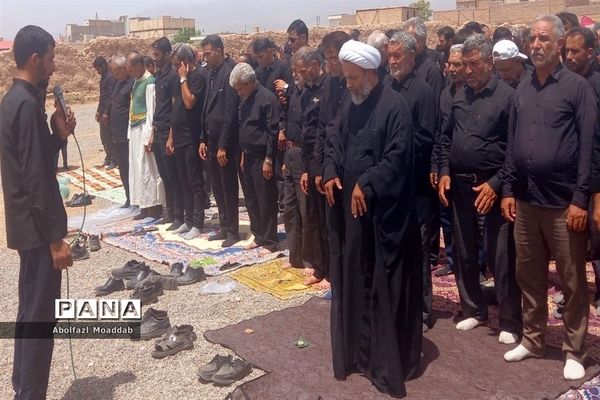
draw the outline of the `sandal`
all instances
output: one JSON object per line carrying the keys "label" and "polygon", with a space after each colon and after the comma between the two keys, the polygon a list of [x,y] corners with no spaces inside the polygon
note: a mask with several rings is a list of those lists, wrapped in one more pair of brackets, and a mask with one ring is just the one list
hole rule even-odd
{"label": "sandal", "polygon": [[161,337],[155,340],[155,344],[157,344],[163,341],[167,340],[167,339],[170,335],[179,333],[180,334],[184,334],[189,335],[192,333],[196,334],[193,331],[193,326],[189,325],[184,325],[176,326],[174,325],[169,328]]}
{"label": "sandal", "polygon": [[193,341],[195,341],[197,337],[190,325],[184,325],[180,327],[175,326],[168,330],[155,345],[155,349],[151,354],[152,358],[161,359],[169,356],[174,355],[183,350],[193,349]]}

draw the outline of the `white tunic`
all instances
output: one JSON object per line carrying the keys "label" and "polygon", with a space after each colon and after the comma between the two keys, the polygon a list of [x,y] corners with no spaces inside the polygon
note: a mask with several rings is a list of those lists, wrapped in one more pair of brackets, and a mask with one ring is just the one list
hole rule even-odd
{"label": "white tunic", "polygon": [[[146,106],[147,112],[146,120],[141,124],[132,128],[130,123],[128,128],[129,150],[129,178],[130,200],[131,205],[135,205],[141,208],[146,208],[161,205],[165,203],[165,195],[163,183],[159,173],[154,154],[153,152],[146,152],[145,147],[149,142],[152,135],[152,128],[153,116],[155,108],[155,84],[149,84],[146,88]],[[143,78],[147,77],[148,71]]]}

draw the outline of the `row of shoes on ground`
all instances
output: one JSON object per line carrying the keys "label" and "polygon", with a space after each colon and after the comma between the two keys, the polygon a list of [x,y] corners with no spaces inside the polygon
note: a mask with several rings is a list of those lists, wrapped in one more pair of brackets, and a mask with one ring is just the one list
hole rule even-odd
{"label": "row of shoes on ground", "polygon": [[151,353],[152,358],[160,359],[174,355],[183,350],[188,350],[193,348],[193,343],[197,338],[192,325],[181,325],[177,326],[175,325],[167,329],[160,338],[155,341],[155,349]]}
{"label": "row of shoes on ground", "polygon": [[79,194],[74,194],[72,198],[69,200],[65,201],[65,205],[69,207],[74,207],[87,206],[92,204],[92,200],[94,196],[91,195],[87,193],[77,193]]}
{"label": "row of shoes on ground", "polygon": [[217,355],[208,363],[198,369],[198,378],[201,383],[214,383],[218,385],[227,386],[249,375],[252,371],[252,365],[240,358],[234,358],[230,355],[227,356]]}
{"label": "row of shoes on ground", "polygon": [[101,249],[100,239],[98,235],[92,235],[80,234],[76,239],[70,246],[72,259],[76,261],[84,260],[90,257],[89,251],[95,252]]}

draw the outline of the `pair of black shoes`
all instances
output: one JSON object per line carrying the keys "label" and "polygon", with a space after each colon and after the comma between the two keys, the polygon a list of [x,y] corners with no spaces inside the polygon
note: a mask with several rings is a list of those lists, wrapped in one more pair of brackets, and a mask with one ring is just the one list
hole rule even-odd
{"label": "pair of black shoes", "polygon": [[188,285],[196,283],[205,280],[206,276],[204,271],[202,267],[195,268],[188,264],[186,268],[182,263],[175,263],[171,266],[170,275],[176,278],[179,286]]}
{"label": "pair of black shoes", "polygon": [[252,365],[239,358],[234,359],[231,355],[227,356],[216,355],[209,363],[199,368],[198,375],[199,381],[202,383],[208,383],[212,382],[218,385],[227,386],[235,382],[244,378],[252,372]]}
{"label": "pair of black shoes", "polygon": [[65,204],[69,207],[77,207],[91,205],[92,203],[92,196],[87,193],[84,193],[80,194],[75,194],[71,199],[71,200],[65,202]]}
{"label": "pair of black shoes", "polygon": [[70,246],[72,261],[79,261],[84,260],[90,258],[90,254],[88,248],[88,240],[86,234],[80,234],[76,239]]}
{"label": "pair of black shoes", "polygon": [[171,326],[167,311],[157,310],[152,308],[148,308],[142,318],[140,329],[140,340],[148,340],[162,336]]}

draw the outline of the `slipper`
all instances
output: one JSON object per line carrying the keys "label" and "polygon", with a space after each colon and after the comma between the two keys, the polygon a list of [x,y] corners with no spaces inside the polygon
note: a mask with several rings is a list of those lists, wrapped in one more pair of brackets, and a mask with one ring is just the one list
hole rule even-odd
{"label": "slipper", "polygon": [[174,329],[170,329],[164,336],[166,336],[170,332],[172,333],[162,340],[155,344],[155,349],[151,354],[152,358],[160,359],[174,355],[183,350],[188,350],[193,348],[193,342],[197,339],[196,335],[193,331],[189,332],[183,330],[179,330],[176,325]]}

